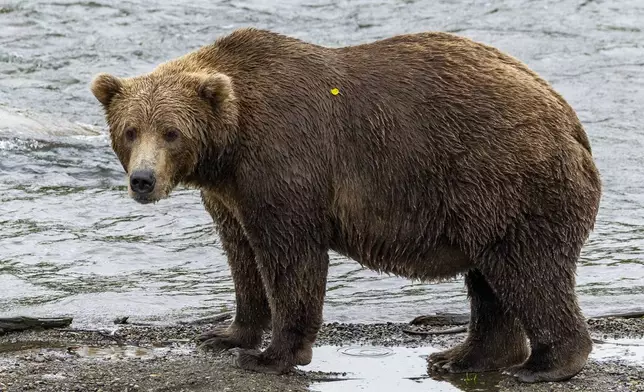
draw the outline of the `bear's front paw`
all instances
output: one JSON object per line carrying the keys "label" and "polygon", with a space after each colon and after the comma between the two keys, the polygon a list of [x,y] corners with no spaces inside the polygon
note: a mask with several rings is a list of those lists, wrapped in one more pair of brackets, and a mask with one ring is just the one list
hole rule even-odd
{"label": "bear's front paw", "polygon": [[263,373],[272,374],[282,374],[287,373],[293,370],[294,366],[285,362],[268,356],[263,352],[256,350],[251,350],[237,348],[229,350],[233,355],[233,365],[242,369]]}
{"label": "bear's front paw", "polygon": [[470,369],[463,369],[462,364],[459,364],[459,357],[463,356],[462,350],[457,347],[447,350],[431,354],[429,357],[429,363],[432,371],[440,373],[460,373],[470,371]]}
{"label": "bear's front paw", "polygon": [[431,362],[431,370],[440,373],[462,373],[475,372],[486,371],[486,369],[477,369],[470,364],[465,363],[458,361],[455,359],[446,358],[442,358],[442,359]]}
{"label": "bear's front paw", "polygon": [[448,361],[452,358],[454,349],[450,349],[442,351],[436,353],[430,354],[428,360],[430,364],[435,365]]}

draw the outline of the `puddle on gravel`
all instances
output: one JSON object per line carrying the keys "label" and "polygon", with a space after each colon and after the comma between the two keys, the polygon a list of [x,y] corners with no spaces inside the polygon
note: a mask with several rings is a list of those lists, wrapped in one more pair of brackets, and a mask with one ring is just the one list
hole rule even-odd
{"label": "puddle on gravel", "polygon": [[644,339],[620,339],[616,340],[605,340],[601,343],[595,343],[590,357],[598,361],[609,360],[620,360],[628,363],[632,363],[644,365]]}
{"label": "puddle on gravel", "polygon": [[[499,390],[498,384],[504,376],[497,373],[468,374],[437,376],[429,376],[427,370],[427,356],[439,350],[431,347],[408,348],[402,347],[356,346],[345,347],[323,346],[314,349],[314,358],[312,364],[302,369],[335,375],[312,383],[311,390],[317,392],[344,392],[348,390],[363,390],[373,392],[388,392],[394,390],[410,392],[422,391],[449,392],[456,391],[479,392],[495,392]],[[591,358],[598,361],[609,360],[619,360],[633,364],[644,364],[644,339],[618,339],[595,343]]]}
{"label": "puddle on gravel", "polygon": [[180,345],[162,345],[149,347],[130,345],[116,345],[100,346],[84,345],[62,344],[54,342],[32,341],[27,342],[7,343],[0,344],[0,354],[12,354],[19,358],[40,362],[40,359],[45,359],[70,355],[74,357],[95,360],[124,360],[133,359],[146,360],[164,357],[171,355],[187,355],[193,352],[193,348]]}
{"label": "puddle on gravel", "polygon": [[135,358],[140,359],[151,359],[162,356],[168,351],[166,349],[156,348],[150,348],[135,346],[112,346],[102,347],[80,346],[68,349],[69,352],[83,358],[102,359],[108,359],[112,360],[123,359],[131,359]]}
{"label": "puddle on gravel", "polygon": [[45,341],[41,341],[35,340],[33,341],[26,341],[8,342],[4,342],[0,344],[0,354],[10,353],[24,351],[34,351],[40,349],[53,349],[62,348],[66,346],[58,342]]}
{"label": "puddle on gravel", "polygon": [[194,347],[187,347],[183,345],[168,345],[148,347],[131,345],[95,346],[83,346],[68,347],[67,352],[80,358],[95,359],[120,360],[135,359],[146,360],[166,357],[172,355],[189,355],[194,351]]}
{"label": "puddle on gravel", "polygon": [[[439,350],[432,347],[420,347],[416,348],[372,346],[323,346],[314,348],[313,363],[300,369],[309,373],[314,380],[310,388],[315,392],[343,392],[350,390],[376,392],[398,390],[409,392],[423,391],[448,392],[495,392],[499,390],[498,384],[504,378],[498,373],[443,375],[428,375],[427,366],[427,356]],[[10,366],[18,359],[40,362],[70,356],[90,360],[148,360],[165,357],[169,355],[189,355],[195,348],[180,344],[146,347],[130,345],[116,346],[67,345],[62,346],[46,342],[21,342],[0,344],[0,370]],[[618,340],[605,340],[601,343],[595,343],[591,358],[598,361],[615,360],[644,365],[644,339],[620,339]]]}
{"label": "puddle on gravel", "polygon": [[431,347],[408,348],[402,347],[356,346],[347,347],[323,346],[314,349],[314,358],[312,363],[304,370],[331,373],[336,375],[314,382],[311,386],[311,390],[317,392],[344,392],[348,390],[363,390],[373,392],[403,391],[408,392],[425,391],[444,392],[467,391],[490,392],[499,390],[496,386],[501,377],[497,374],[487,374],[451,375],[443,380],[429,378],[427,370],[427,356],[439,350]]}

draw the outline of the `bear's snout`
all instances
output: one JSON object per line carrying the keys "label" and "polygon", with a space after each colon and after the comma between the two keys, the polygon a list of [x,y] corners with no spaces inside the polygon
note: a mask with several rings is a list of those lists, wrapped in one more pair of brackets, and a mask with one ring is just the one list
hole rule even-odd
{"label": "bear's snout", "polygon": [[133,193],[134,193],[138,196],[148,196],[154,189],[156,181],[153,171],[148,169],[142,170],[137,170],[133,172],[130,176],[130,187]]}

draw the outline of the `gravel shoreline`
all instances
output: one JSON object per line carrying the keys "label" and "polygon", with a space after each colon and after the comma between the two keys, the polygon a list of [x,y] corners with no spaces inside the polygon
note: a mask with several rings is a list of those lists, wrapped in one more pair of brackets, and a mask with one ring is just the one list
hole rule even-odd
{"label": "gravel shoreline", "polygon": [[[196,349],[193,338],[213,325],[188,325],[154,326],[119,325],[111,331],[90,331],[56,330],[16,333],[0,336],[0,392],[25,391],[51,392],[74,391],[197,391],[309,391],[312,383],[347,378],[351,375],[308,371],[306,366],[289,375],[272,376],[241,371],[231,366],[230,356],[226,353],[217,354]],[[569,382],[525,385],[494,373],[478,375],[476,385],[462,375],[450,376],[443,380],[465,391],[578,391],[599,392],[644,391],[644,367],[642,363],[634,363],[619,359],[591,360],[583,371]],[[465,333],[425,336],[408,334],[402,331],[410,324],[346,324],[333,323],[322,326],[316,345],[323,346],[371,345],[395,347],[430,347],[444,349],[463,340]],[[593,337],[599,344],[606,339],[644,339],[644,319],[635,319],[590,319],[589,323]],[[644,347],[636,346],[641,351]]]}

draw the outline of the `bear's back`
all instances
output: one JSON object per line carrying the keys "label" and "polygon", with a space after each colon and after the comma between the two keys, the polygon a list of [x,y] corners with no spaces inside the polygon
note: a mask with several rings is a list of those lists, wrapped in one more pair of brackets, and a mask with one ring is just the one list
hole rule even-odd
{"label": "bear's back", "polygon": [[[193,55],[191,63],[202,63],[231,77],[239,106],[239,124],[248,171],[261,167],[266,177],[308,186],[316,192],[326,192],[330,183],[329,211],[346,242],[357,229],[363,239],[392,237],[390,243],[412,243],[422,237],[427,245],[437,240],[417,235],[421,232],[443,233],[450,226],[452,240],[462,242],[467,237],[491,238],[516,216],[529,212],[549,214],[562,207],[559,201],[596,193],[599,182],[585,133],[573,110],[548,84],[520,62],[492,48],[450,34],[428,33],[404,35],[353,47],[326,48],[270,32],[250,29],[235,32]],[[550,189],[553,201],[545,200],[543,190]],[[356,243],[341,247],[356,248]]]}

